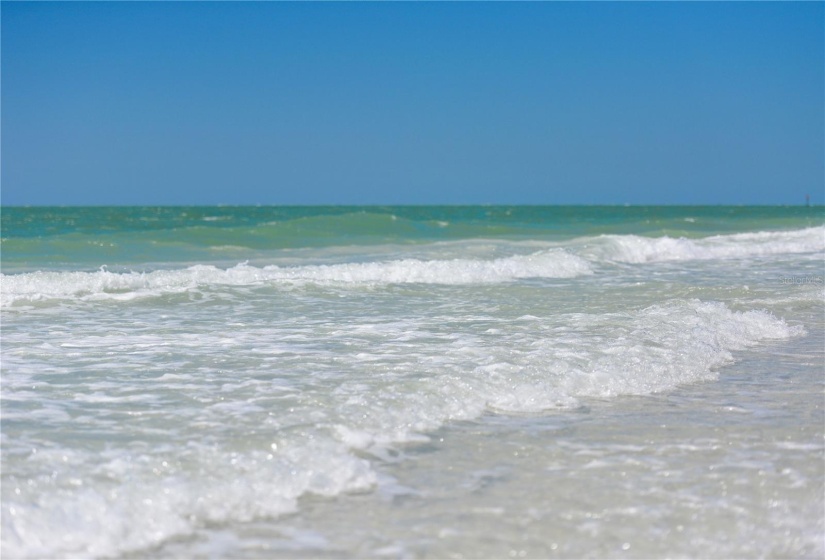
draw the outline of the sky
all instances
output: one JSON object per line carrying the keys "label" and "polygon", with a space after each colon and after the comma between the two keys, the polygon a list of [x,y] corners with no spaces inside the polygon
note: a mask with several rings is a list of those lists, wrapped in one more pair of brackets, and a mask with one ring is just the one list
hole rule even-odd
{"label": "sky", "polygon": [[778,204],[825,203],[825,4],[821,2],[648,3],[626,2],[401,2],[1,2],[0,7],[1,205],[422,204]]}

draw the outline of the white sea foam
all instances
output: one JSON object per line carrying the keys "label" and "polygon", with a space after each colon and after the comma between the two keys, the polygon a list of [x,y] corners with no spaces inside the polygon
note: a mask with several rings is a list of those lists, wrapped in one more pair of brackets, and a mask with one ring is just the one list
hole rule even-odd
{"label": "white sea foam", "polygon": [[475,284],[504,282],[522,278],[569,278],[593,273],[587,261],[562,250],[549,250],[526,255],[520,255],[490,260],[473,259],[429,260],[407,259],[387,262],[355,263],[287,268],[269,267],[264,268],[271,279],[281,279],[320,282],[375,283],[388,284],[405,283],[444,284]]}
{"label": "white sea foam", "polygon": [[244,286],[286,283],[293,284],[371,284],[375,285],[414,283],[451,285],[500,283],[526,278],[571,278],[593,274],[593,264],[614,262],[631,263],[730,259],[819,252],[825,251],[825,227],[815,227],[802,230],[734,234],[695,239],[663,237],[653,238],[630,235],[606,235],[567,242],[561,247],[492,259],[478,258],[434,259],[417,258],[319,265],[258,267],[244,264],[225,269],[209,265],[197,265],[185,269],[142,272],[113,272],[103,269],[92,272],[47,271],[17,274],[0,274],[0,306],[7,307],[19,302],[32,302],[50,300],[125,300],[182,292],[208,286]]}
{"label": "white sea foam", "polygon": [[746,258],[782,254],[793,254],[825,251],[825,227],[814,227],[801,230],[787,231],[745,233],[713,236],[697,239],[665,237],[653,238],[634,235],[605,235],[580,241],[584,246],[579,253],[590,260],[632,263]]}
{"label": "white sea foam", "polygon": [[[36,484],[20,484],[23,492],[3,503],[3,554],[13,558],[110,557],[152,546],[171,537],[190,533],[205,523],[240,522],[279,516],[295,510],[297,498],[307,493],[325,496],[371,487],[377,479],[366,462],[341,450],[342,445],[329,441],[322,443],[312,443],[279,453],[265,452],[240,453],[217,451],[206,446],[183,451],[182,456],[174,458],[169,454],[152,455],[110,452],[99,458],[76,452],[62,451],[57,458],[44,451],[32,456],[33,463],[72,464],[76,477],[67,476],[59,466],[50,481],[45,475],[36,479]],[[47,485],[51,490],[38,496],[36,505],[26,501],[33,487]],[[199,471],[187,472],[185,462],[197,461]]]}
{"label": "white sea foam", "polygon": [[[402,424],[412,429],[401,433],[395,427],[394,437],[406,438],[420,426],[427,430],[433,418],[472,418],[485,408],[522,413],[576,405],[581,398],[648,394],[669,390],[681,385],[715,378],[719,367],[733,360],[731,352],[749,347],[765,340],[777,340],[803,334],[802,327],[792,326],[764,311],[736,312],[721,303],[677,300],[666,304],[653,306],[630,314],[574,314],[559,318],[564,324],[550,324],[538,317],[521,318],[519,327],[505,334],[483,339],[460,338],[454,349],[442,355],[427,356],[428,369],[439,375],[432,377],[434,386],[423,394],[434,391],[440,395],[417,421],[407,418]],[[354,436],[351,440],[368,441],[362,432]],[[374,432],[388,434],[390,430],[379,429]]]}
{"label": "white sea foam", "polygon": [[[233,328],[232,336],[199,320],[175,331],[166,321],[147,331],[136,325],[131,334],[81,330],[52,332],[48,349],[26,346],[32,333],[6,336],[4,343],[21,349],[5,356],[4,367],[16,372],[18,364],[58,360],[62,378],[92,356],[98,357],[89,382],[54,382],[53,396],[33,386],[30,376],[7,376],[3,398],[46,405],[63,422],[69,408],[75,420],[62,430],[89,423],[93,434],[106,434],[107,445],[96,453],[83,448],[43,447],[16,467],[15,478],[4,483],[2,551],[10,557],[111,556],[147,549],[176,536],[190,535],[204,527],[276,517],[294,509],[303,494],[331,496],[372,487],[380,481],[371,464],[353,451],[358,450],[386,459],[391,445],[425,440],[432,431],[454,420],[477,418],[488,410],[525,413],[576,406],[582,398],[650,393],[716,377],[718,368],[734,359],[731,352],[803,332],[764,311],[734,311],[720,303],[678,299],[637,310],[609,313],[580,313],[510,318],[464,314],[454,327],[444,327],[457,317],[435,313],[417,317],[373,318],[356,313],[342,316],[333,324],[295,319],[285,324],[265,320],[265,328]],[[32,422],[29,407],[6,409],[4,422]],[[64,350],[86,349],[79,355],[62,354]],[[228,356],[234,356],[234,366],[223,365]],[[22,442],[15,453],[29,454]],[[64,398],[67,389],[75,395],[69,403]]]}
{"label": "white sea foam", "polygon": [[391,261],[286,267],[268,266],[261,268],[244,264],[227,269],[206,265],[198,265],[181,270],[161,270],[143,273],[135,272],[118,273],[102,270],[91,272],[37,272],[12,275],[0,275],[3,307],[9,306],[19,301],[31,302],[53,299],[102,299],[123,300],[185,291],[202,286],[219,285],[231,285],[238,286],[282,283],[363,284],[387,284],[410,283],[437,284],[478,284],[503,282],[532,277],[551,278],[568,278],[592,273],[590,265],[583,259],[562,250],[548,250],[535,253],[488,260],[480,259],[429,260],[409,259]]}
{"label": "white sea foam", "polygon": [[[670,391],[679,386],[713,379],[745,349],[800,335],[805,331],[760,308],[809,310],[813,293],[822,302],[821,286],[772,283],[752,297],[744,290],[726,303],[684,298],[685,289],[664,286],[640,299],[637,291],[608,291],[590,275],[608,268],[619,274],[633,267],[612,264],[797,254],[786,274],[807,274],[822,247],[823,227],[799,231],[733,235],[694,240],[661,240],[622,235],[571,241],[560,247],[501,242],[495,252],[534,252],[496,258],[485,249],[454,260],[417,246],[416,258],[323,265],[198,267],[141,273],[89,272],[43,272],[2,276],[2,305],[39,301],[124,300],[193,291],[234,291],[232,300],[152,300],[105,310],[85,305],[41,314],[7,313],[3,326],[3,418],[2,555],[15,558],[144,556],[169,541],[185,543],[217,526],[231,529],[250,521],[276,518],[299,507],[303,495],[333,496],[392,483],[374,463],[400,461],[401,444],[426,441],[441,427],[489,414],[552,414],[598,399]],[[549,287],[543,282],[514,282],[522,278],[583,278]],[[406,283],[403,298],[392,290],[358,288]],[[691,486],[685,486],[685,499],[700,499]],[[311,289],[257,290],[284,285]],[[788,259],[771,260],[784,273]],[[432,290],[434,284],[453,284],[449,290]],[[590,467],[607,464],[596,457]],[[693,273],[688,263],[675,267]]]}

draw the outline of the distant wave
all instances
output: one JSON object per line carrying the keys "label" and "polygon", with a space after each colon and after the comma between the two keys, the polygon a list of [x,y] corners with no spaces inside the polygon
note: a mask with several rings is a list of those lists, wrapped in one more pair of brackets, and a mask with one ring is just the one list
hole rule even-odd
{"label": "distant wave", "polygon": [[583,259],[562,250],[549,250],[536,253],[489,260],[477,259],[429,260],[408,259],[382,262],[352,263],[288,267],[268,266],[261,268],[243,264],[224,270],[210,265],[198,265],[180,270],[162,270],[144,273],[133,272],[116,273],[105,270],[90,272],[37,272],[12,275],[0,275],[2,282],[2,305],[7,306],[19,301],[36,301],[67,298],[124,300],[148,296],[180,292],[200,286],[219,285],[244,285],[290,283],[400,284],[408,283],[443,284],[474,284],[493,283],[531,277],[552,278],[569,278],[592,273],[590,265]]}
{"label": "distant wave", "polygon": [[821,251],[825,250],[825,227],[814,227],[792,231],[762,232],[710,236],[705,238],[695,239],[666,237],[652,238],[635,235],[604,235],[582,241],[581,255],[591,260],[634,263],[742,258],[781,254],[792,254]]}
{"label": "distant wave", "polygon": [[[323,265],[285,266],[256,266],[241,264],[225,269],[210,265],[197,265],[182,269],[143,272],[77,271],[45,271],[0,275],[2,286],[0,305],[7,307],[19,302],[74,299],[87,300],[124,300],[182,292],[201,287],[227,285],[231,286],[276,285],[280,283],[299,284],[372,284],[379,285],[412,283],[454,285],[502,283],[527,278],[572,278],[594,274],[595,267],[601,264],[618,263],[638,264],[676,261],[737,259],[786,254],[825,252],[825,227],[814,227],[801,230],[721,235],[698,239],[663,237],[655,238],[632,235],[607,235],[576,239],[548,248],[530,253],[494,258],[428,259],[424,257]],[[525,246],[514,243],[513,247],[523,251]],[[417,252],[427,254],[425,246]]]}

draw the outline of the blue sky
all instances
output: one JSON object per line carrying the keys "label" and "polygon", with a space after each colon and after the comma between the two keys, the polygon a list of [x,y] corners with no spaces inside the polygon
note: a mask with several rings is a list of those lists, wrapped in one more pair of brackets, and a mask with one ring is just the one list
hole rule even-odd
{"label": "blue sky", "polygon": [[536,3],[2,2],[2,205],[150,204],[799,204],[809,192],[813,203],[825,203],[825,3]]}

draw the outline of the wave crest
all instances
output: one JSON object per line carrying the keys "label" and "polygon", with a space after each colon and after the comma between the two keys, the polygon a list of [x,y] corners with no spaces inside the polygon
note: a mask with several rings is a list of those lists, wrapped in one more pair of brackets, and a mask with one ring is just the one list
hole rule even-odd
{"label": "wave crest", "polygon": [[825,251],[825,226],[793,231],[745,233],[713,236],[700,239],[677,238],[669,237],[651,238],[634,235],[605,235],[587,240],[581,254],[590,260],[630,263],[747,258],[781,254],[792,254]]}
{"label": "wave crest", "polygon": [[200,287],[215,285],[232,285],[237,286],[286,283],[345,284],[393,284],[414,283],[451,285],[497,283],[524,278],[569,278],[593,273],[588,261],[562,250],[549,250],[526,255],[521,255],[489,260],[477,259],[429,260],[408,259],[382,262],[346,263],[331,265],[313,265],[289,267],[269,266],[261,268],[244,264],[227,269],[222,269],[209,265],[198,265],[180,270],[161,270],[142,273],[136,272],[116,273],[105,270],[90,272],[72,272],[42,271],[12,275],[0,275],[2,286],[2,306],[7,307],[20,301],[29,302],[57,299],[102,299],[123,300],[181,292]]}

